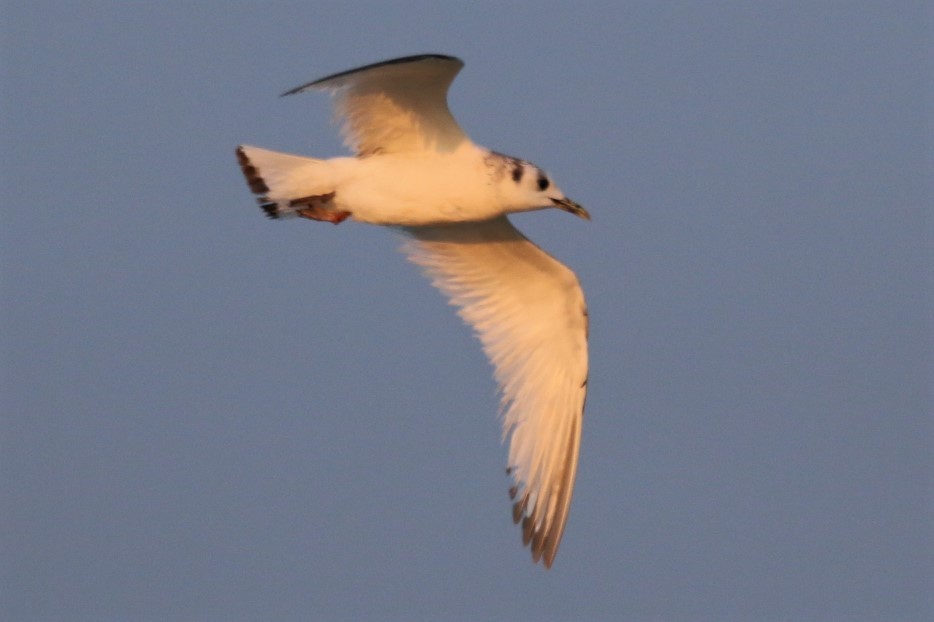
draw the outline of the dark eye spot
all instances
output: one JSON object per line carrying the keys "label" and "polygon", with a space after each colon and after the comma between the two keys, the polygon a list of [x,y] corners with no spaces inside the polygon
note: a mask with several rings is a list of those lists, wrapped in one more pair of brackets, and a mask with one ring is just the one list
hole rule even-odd
{"label": "dark eye spot", "polygon": [[546,191],[550,185],[549,179],[543,176],[540,176],[537,181],[537,186],[540,191]]}

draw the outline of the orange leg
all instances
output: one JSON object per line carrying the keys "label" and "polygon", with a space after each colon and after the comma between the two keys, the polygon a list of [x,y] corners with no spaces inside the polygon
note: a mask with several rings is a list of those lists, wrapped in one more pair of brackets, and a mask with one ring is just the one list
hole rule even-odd
{"label": "orange leg", "polygon": [[351,212],[330,210],[316,207],[297,210],[298,215],[313,220],[318,221],[329,222],[335,224],[339,224],[348,218],[351,214]]}

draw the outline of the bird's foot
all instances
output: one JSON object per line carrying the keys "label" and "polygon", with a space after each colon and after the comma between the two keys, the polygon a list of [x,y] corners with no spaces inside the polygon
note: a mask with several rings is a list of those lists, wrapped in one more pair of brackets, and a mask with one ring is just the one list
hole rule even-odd
{"label": "bird's foot", "polygon": [[334,224],[339,224],[348,218],[352,213],[340,210],[335,210],[331,205],[335,196],[334,192],[325,194],[309,196],[291,200],[288,207],[292,207],[299,216],[313,220],[319,221],[330,222]]}
{"label": "bird's foot", "polygon": [[295,210],[299,216],[313,220],[333,223],[334,225],[339,224],[351,216],[351,212],[326,209],[318,207],[312,207],[308,208]]}

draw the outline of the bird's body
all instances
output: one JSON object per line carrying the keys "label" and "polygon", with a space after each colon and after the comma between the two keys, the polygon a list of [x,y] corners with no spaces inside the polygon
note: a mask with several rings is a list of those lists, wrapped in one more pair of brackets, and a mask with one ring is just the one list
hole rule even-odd
{"label": "bird's body", "polygon": [[504,438],[510,437],[509,468],[515,484],[510,490],[514,521],[522,523],[524,543],[532,546],[533,558],[551,566],[565,527],[576,472],[587,380],[587,311],[580,285],[574,273],[526,239],[505,217],[509,213],[556,207],[587,219],[587,211],[563,195],[542,170],[528,162],[491,151],[472,143],[450,114],[446,101],[447,89],[464,63],[449,56],[425,55],[391,60],[330,76],[285,93],[290,94],[313,88],[333,91],[347,140],[357,156],[321,160],[245,146],[236,149],[240,166],[261,207],[272,218],[295,216],[336,223],[348,220],[395,227],[408,235],[407,254],[460,309],[460,315],[475,329],[492,364],[502,392]]}
{"label": "bird's body", "polygon": [[[514,211],[520,211],[524,207],[502,193],[503,183],[490,183],[495,179],[499,179],[513,160],[477,146],[466,141],[452,152],[439,154],[421,152],[380,154],[362,158],[343,157],[321,160],[296,156],[286,156],[254,147],[240,147],[244,155],[257,169],[263,170],[267,184],[278,162],[285,162],[292,179],[288,184],[279,184],[277,193],[267,192],[265,198],[294,200],[301,197],[322,196],[334,192],[334,197],[328,201],[328,208],[338,212],[348,212],[352,220],[370,224],[415,226],[472,220],[483,220]],[[290,216],[289,209],[299,206],[281,205],[275,217]]]}

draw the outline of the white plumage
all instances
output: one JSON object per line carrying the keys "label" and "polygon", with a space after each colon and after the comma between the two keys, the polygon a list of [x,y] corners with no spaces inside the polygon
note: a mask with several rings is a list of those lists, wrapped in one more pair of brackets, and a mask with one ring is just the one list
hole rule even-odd
{"label": "white plumage", "polygon": [[347,219],[398,228],[409,236],[406,253],[456,305],[462,318],[473,327],[494,367],[502,395],[503,436],[510,439],[508,470],[515,482],[510,491],[515,522],[522,524],[524,544],[531,546],[533,559],[551,567],[565,528],[576,475],[587,380],[587,309],[576,275],[523,236],[508,220],[507,213],[556,207],[589,220],[587,212],[563,194],[540,168],[524,161],[474,145],[447,110],[446,91],[464,63],[450,56],[423,55],[392,60],[329,76],[285,93],[291,94],[310,89],[332,90],[345,139],[357,156],[320,160],[243,146],[236,149],[240,165],[262,208],[273,218],[296,216],[337,223]]}

